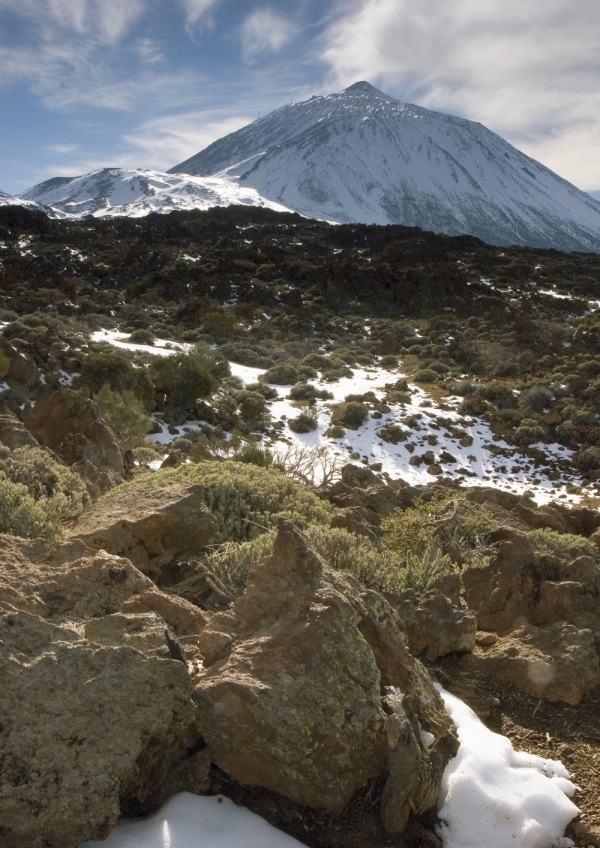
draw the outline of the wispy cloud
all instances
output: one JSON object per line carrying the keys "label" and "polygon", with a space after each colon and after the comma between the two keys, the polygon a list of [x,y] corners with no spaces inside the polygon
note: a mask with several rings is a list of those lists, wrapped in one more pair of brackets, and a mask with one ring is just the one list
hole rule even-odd
{"label": "wispy cloud", "polygon": [[59,33],[67,32],[81,36],[91,37],[104,44],[114,44],[120,40],[144,11],[146,7],[146,0],[0,0],[0,10],[18,15],[29,20],[34,25],[43,41],[55,41]]}
{"label": "wispy cloud", "polygon": [[184,10],[186,21],[186,26],[189,32],[196,29],[200,26],[209,26],[212,22],[212,18],[211,14],[220,0],[179,0]]}
{"label": "wispy cloud", "polygon": [[287,44],[291,41],[295,33],[295,28],[291,21],[281,16],[270,7],[264,7],[255,10],[245,18],[242,24],[240,33],[243,57],[246,62],[253,62],[260,54],[269,53],[277,53]]}
{"label": "wispy cloud", "polygon": [[164,116],[147,121],[124,136],[125,141],[133,148],[126,156],[131,161],[151,163],[148,167],[165,170],[192,156],[214,141],[248,124],[253,118],[248,116],[229,116],[219,112],[194,111],[177,115]]}
{"label": "wispy cloud", "polygon": [[358,0],[349,7],[339,6],[339,15],[325,31],[321,56],[331,66],[330,87],[341,88],[359,79],[367,79],[405,100],[481,121],[569,179],[587,189],[600,188],[600,157],[592,153],[600,138],[600,5],[594,0],[526,0],[422,0]]}
{"label": "wispy cloud", "polygon": [[46,145],[44,149],[56,154],[63,155],[71,154],[77,149],[78,145],[74,144],[66,143],[68,144],[56,144]]}
{"label": "wispy cloud", "polygon": [[164,57],[158,44],[150,38],[144,37],[135,38],[134,49],[143,63],[147,65],[160,63],[164,61]]}

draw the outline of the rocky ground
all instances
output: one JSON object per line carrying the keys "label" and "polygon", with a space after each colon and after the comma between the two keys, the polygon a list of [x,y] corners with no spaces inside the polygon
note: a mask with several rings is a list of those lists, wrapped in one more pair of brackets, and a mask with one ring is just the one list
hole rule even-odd
{"label": "rocky ground", "polygon": [[[133,220],[58,222],[18,209],[0,209],[0,400],[0,625],[8,680],[2,691],[2,844],[66,847],[106,834],[118,816],[145,813],[179,790],[226,793],[310,846],[438,845],[432,808],[443,768],[456,749],[450,724],[427,670],[519,749],[562,760],[573,773],[582,815],[569,832],[577,845],[600,845],[598,782],[600,523],[597,501],[600,472],[600,259],[595,255],[487,247],[471,237],[453,239],[401,228],[337,227],[262,210],[218,210]],[[418,727],[433,734],[426,747]]]}

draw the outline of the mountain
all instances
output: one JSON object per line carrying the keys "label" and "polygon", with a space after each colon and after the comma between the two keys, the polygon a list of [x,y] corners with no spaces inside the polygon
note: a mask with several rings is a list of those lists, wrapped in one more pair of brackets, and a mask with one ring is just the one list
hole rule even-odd
{"label": "mountain", "polygon": [[47,180],[29,189],[21,195],[22,199],[45,205],[45,211],[53,217],[79,218],[89,214],[99,217],[110,217],[121,216],[138,217],[154,212],[170,212],[175,210],[206,209],[210,207],[237,204],[265,207],[279,211],[289,211],[281,204],[261,198],[253,188],[238,183],[227,177],[202,177],[136,169],[105,168],[77,177],[58,177]]}
{"label": "mountain", "polygon": [[402,224],[451,235],[472,234],[491,244],[513,244],[555,249],[600,251],[600,204],[583,192],[478,123],[402,103],[361,81],[341,92],[282,107],[218,141],[168,172],[233,178],[264,196],[304,215],[346,223]]}
{"label": "mountain", "polygon": [[0,190],[0,206],[22,206],[27,208],[30,210],[39,210],[40,208],[38,204],[6,193]]}

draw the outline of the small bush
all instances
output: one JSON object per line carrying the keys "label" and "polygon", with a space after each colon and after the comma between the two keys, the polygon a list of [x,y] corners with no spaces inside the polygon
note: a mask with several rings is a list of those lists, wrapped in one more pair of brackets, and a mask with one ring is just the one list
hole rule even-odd
{"label": "small bush", "polygon": [[428,364],[427,369],[435,371],[437,374],[442,375],[449,373],[450,367],[445,363],[436,360]]}
{"label": "small bush", "polygon": [[368,408],[362,403],[355,401],[351,401],[344,404],[343,411],[339,423],[348,429],[357,430],[366,422],[369,416]]}
{"label": "small bush", "polygon": [[205,503],[213,513],[219,527],[219,541],[242,541],[254,538],[276,526],[279,516],[288,517],[302,529],[314,522],[328,523],[334,512],[333,507],[310,492],[307,488],[292,481],[279,470],[274,468],[264,468],[233,461],[204,461],[197,463],[188,463],[175,468],[160,470],[154,474],[141,476],[114,489],[101,498],[109,508],[112,494],[127,490],[139,491],[142,499],[144,490],[152,491],[163,482],[177,481],[201,484],[204,488]]}
{"label": "small bush", "polygon": [[554,399],[554,394],[552,390],[546,386],[542,385],[538,385],[530,388],[521,393],[518,400],[518,405],[524,412],[529,413],[535,412],[540,413],[549,408]]}
{"label": "small bush", "polygon": [[299,377],[296,367],[287,363],[283,363],[268,369],[260,379],[269,384],[285,386],[289,385],[293,385],[298,382]]}
{"label": "small bush", "polygon": [[414,382],[430,383],[438,382],[439,375],[436,371],[427,368],[418,370],[414,376]]}
{"label": "small bush", "polygon": [[60,533],[58,523],[48,516],[43,503],[36,502],[29,494],[26,486],[18,483],[14,483],[0,475],[0,532],[27,538],[43,537],[49,539],[56,539]]}
{"label": "small bush", "polygon": [[294,400],[303,400],[320,399],[325,400],[333,398],[333,394],[325,389],[321,390],[313,385],[305,383],[300,383],[290,389],[289,397]]}
{"label": "small bush", "polygon": [[157,338],[151,330],[141,328],[132,332],[128,340],[133,343],[152,346]]}
{"label": "small bush", "polygon": [[198,398],[207,397],[214,393],[218,385],[217,379],[191,353],[182,353],[171,356],[156,358],[151,366],[151,372],[157,389],[164,392],[167,398],[167,403],[174,407],[188,411],[194,408]]}
{"label": "small bush", "polygon": [[381,367],[388,369],[398,368],[399,362],[396,356],[388,354],[389,355],[385,355],[381,358],[379,363]]}
{"label": "small bush", "polygon": [[46,521],[57,522],[68,520],[80,514],[89,502],[87,491],[80,477],[45,449],[33,446],[23,446],[10,451],[4,447],[0,456],[0,476],[14,484],[24,486],[29,497],[38,504]]}
{"label": "small bush", "polygon": [[327,431],[326,435],[330,438],[334,439],[338,439],[342,438],[346,433],[345,428],[338,424],[334,424]]}
{"label": "small bush", "polygon": [[523,447],[527,447],[533,444],[544,442],[546,438],[546,431],[535,421],[531,419],[524,419],[514,433],[514,440],[516,444]]}
{"label": "small bush", "polygon": [[125,390],[118,392],[112,390],[107,382],[93,399],[101,416],[114,433],[118,443],[124,449],[129,449],[140,446],[145,436],[152,428],[152,421],[148,416],[144,415],[143,406],[132,391]]}
{"label": "small bush", "polygon": [[318,426],[318,419],[316,415],[310,411],[302,411],[297,417],[293,418],[288,421],[289,428],[294,432],[300,434],[304,434],[315,430]]}
{"label": "small bush", "polygon": [[585,471],[592,470],[596,470],[600,468],[600,448],[595,446],[590,446],[576,453],[573,459],[578,468]]}
{"label": "small bush", "polygon": [[528,539],[536,550],[546,553],[551,553],[559,555],[565,552],[567,549],[575,546],[584,549],[587,554],[598,561],[600,560],[600,549],[588,538],[573,534],[563,534],[548,528],[538,528],[528,533]]}

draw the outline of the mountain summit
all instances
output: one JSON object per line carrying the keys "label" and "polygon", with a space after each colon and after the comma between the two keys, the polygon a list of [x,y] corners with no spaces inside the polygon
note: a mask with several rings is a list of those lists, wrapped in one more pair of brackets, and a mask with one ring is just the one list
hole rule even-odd
{"label": "mountain summit", "polygon": [[339,93],[318,97],[280,108],[216,142],[194,156],[171,169],[170,173],[226,177],[254,189],[262,196],[307,216],[347,223],[401,224],[453,235],[468,233],[494,244],[514,244],[570,250],[600,250],[600,207],[599,203],[480,124],[400,102],[362,80]]}

